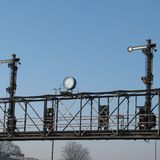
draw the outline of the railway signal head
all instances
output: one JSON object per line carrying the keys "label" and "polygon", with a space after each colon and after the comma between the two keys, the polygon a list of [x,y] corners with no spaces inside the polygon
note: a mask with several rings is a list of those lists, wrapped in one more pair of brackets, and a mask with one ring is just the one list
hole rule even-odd
{"label": "railway signal head", "polygon": [[75,78],[73,77],[69,76],[65,78],[63,82],[63,84],[65,88],[65,89],[69,90],[73,90],[76,86],[77,83]]}

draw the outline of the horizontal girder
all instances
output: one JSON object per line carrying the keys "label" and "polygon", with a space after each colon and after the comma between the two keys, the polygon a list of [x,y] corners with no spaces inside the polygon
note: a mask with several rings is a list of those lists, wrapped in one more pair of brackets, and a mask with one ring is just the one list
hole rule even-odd
{"label": "horizontal girder", "polygon": [[[15,107],[15,113],[14,117],[9,117],[8,113],[10,101],[10,98],[0,98],[0,140],[66,140],[73,139],[82,140],[92,139],[98,140],[105,139],[103,140],[118,139],[160,139],[160,88],[150,90],[151,100],[151,114],[145,113],[144,114],[140,113],[140,108],[143,108],[145,104],[145,98],[149,90],[131,90],[127,91],[123,90],[107,92],[86,92],[80,93],[62,92],[56,95],[27,96],[19,96],[13,97],[12,101]],[[144,125],[152,127],[143,128]],[[147,120],[140,120],[142,119],[147,117]]]}

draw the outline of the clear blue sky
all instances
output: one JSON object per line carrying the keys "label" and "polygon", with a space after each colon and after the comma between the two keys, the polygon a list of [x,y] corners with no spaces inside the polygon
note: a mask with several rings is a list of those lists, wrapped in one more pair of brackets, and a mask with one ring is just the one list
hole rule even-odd
{"label": "clear blue sky", "polygon": [[[150,38],[157,43],[158,52],[154,55],[154,87],[160,87],[160,69],[159,65],[160,59],[160,2],[159,0],[67,0],[0,0],[0,59],[5,59],[10,58],[12,53],[16,53],[21,59],[22,64],[19,68],[18,73],[18,82],[17,95],[36,95],[49,93],[53,93],[53,88],[59,88],[64,78],[69,75],[76,77],[78,84],[79,91],[106,91],[122,89],[144,89],[144,86],[140,79],[144,74],[144,55],[140,52],[134,52],[132,55],[127,52],[128,45],[140,45],[146,43],[146,39]],[[93,160],[104,159],[114,160],[118,159],[129,160],[142,159],[149,160],[153,159],[154,151],[154,142],[147,143],[142,141],[81,141],[81,143],[88,147],[91,153]],[[21,146],[24,153],[30,156],[40,157],[46,160],[50,159],[50,142],[18,142],[17,144]],[[5,89],[8,85],[9,79],[9,72],[6,65],[0,65],[0,96],[6,96]],[[55,153],[56,159],[60,157],[60,151],[66,142],[62,141],[55,141]]]}

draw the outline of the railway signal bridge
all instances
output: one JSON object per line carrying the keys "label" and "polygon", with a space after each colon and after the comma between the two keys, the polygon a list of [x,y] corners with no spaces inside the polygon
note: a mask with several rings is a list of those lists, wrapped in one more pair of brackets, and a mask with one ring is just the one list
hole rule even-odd
{"label": "railway signal bridge", "polygon": [[146,86],[146,90],[120,90],[108,92],[85,92],[77,93],[73,92],[74,88],[76,84],[76,80],[72,77],[67,77],[64,82],[65,87],[65,91],[59,91],[55,94],[51,95],[31,96],[15,96],[16,88],[16,82],[18,66],[20,59],[13,55],[12,59],[6,60],[1,60],[0,63],[7,63],[11,71],[10,84],[6,91],[10,94],[8,98],[0,98],[0,140],[66,140],[73,139],[77,140],[102,139],[160,139],[160,88],[152,89],[153,78],[152,67],[153,55],[156,45],[151,43],[151,40],[147,40],[147,44],[142,46],[130,47],[128,49],[129,53],[135,50],[142,50],[147,61],[145,76],[142,77],[142,81]]}

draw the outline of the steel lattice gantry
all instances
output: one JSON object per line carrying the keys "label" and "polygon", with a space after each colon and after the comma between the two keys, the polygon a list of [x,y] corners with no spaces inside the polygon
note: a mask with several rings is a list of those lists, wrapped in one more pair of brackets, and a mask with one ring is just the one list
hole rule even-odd
{"label": "steel lattice gantry", "polygon": [[141,79],[146,86],[146,90],[128,90],[130,91],[123,90],[108,92],[98,92],[92,93],[88,92],[78,93],[72,93],[76,83],[74,78],[70,77],[65,80],[66,90],[54,95],[31,96],[25,97],[21,97],[15,96],[17,83],[16,85],[18,65],[20,63],[20,59],[14,54],[12,55],[12,59],[0,60],[0,64],[7,63],[11,71],[10,78],[10,83],[7,89],[10,98],[0,98],[0,140],[48,140],[89,139],[160,139],[160,88],[152,89],[153,79],[153,52],[156,52],[156,44],[152,43],[149,38],[146,45],[131,47],[128,48],[129,53],[135,50],[141,50],[145,56],[146,60],[146,73]]}
{"label": "steel lattice gantry", "polygon": [[[13,120],[9,117],[8,112],[10,105],[10,98],[0,98],[0,140],[50,140],[87,139],[150,139],[160,139],[160,88],[150,90],[152,106],[151,109],[153,115],[147,115],[150,120],[142,121],[143,114],[140,112],[140,108],[144,106],[147,90],[138,90],[120,91],[106,92],[86,93],[88,92],[80,93],[72,93],[66,92],[55,95],[30,96],[28,97],[13,97],[12,101],[15,107],[15,115]],[[146,124],[153,126],[149,128],[141,127]]]}

